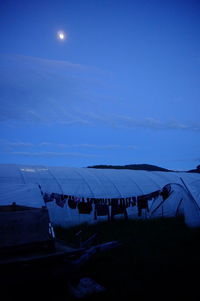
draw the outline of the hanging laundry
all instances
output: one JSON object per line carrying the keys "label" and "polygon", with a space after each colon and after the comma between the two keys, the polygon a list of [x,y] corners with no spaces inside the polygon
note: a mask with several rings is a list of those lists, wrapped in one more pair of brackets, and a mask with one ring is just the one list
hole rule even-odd
{"label": "hanging laundry", "polygon": [[74,199],[73,197],[74,201],[78,204],[81,200],[81,198],[79,197],[74,197]]}
{"label": "hanging laundry", "polygon": [[155,191],[151,193],[151,197],[155,199],[156,198],[160,196],[160,190],[156,190],[158,191]]}
{"label": "hanging laundry", "polygon": [[117,198],[112,198],[111,201],[111,206],[118,206],[119,201],[118,200]]}
{"label": "hanging laundry", "polygon": [[84,201],[78,203],[78,208],[79,214],[90,214],[92,210],[92,204],[88,202],[82,202]]}
{"label": "hanging laundry", "polygon": [[86,202],[92,204],[93,202],[93,200],[94,199],[90,198],[85,199],[88,201]]}
{"label": "hanging laundry", "polygon": [[165,200],[170,196],[171,192],[171,186],[172,185],[168,184],[167,185],[163,187],[162,192],[161,190],[160,194],[163,198],[163,200]]}
{"label": "hanging laundry", "polygon": [[87,202],[91,204],[93,204],[93,202],[92,198],[87,198]]}
{"label": "hanging laundry", "polygon": [[59,207],[63,208],[66,202],[66,199],[63,199],[61,196],[60,198],[56,198],[56,203]]}
{"label": "hanging laundry", "polygon": [[77,207],[77,203],[78,203],[75,199],[74,197],[70,196],[69,195],[68,203],[68,207],[71,209],[76,209]]}
{"label": "hanging laundry", "polygon": [[108,216],[108,220],[110,220],[109,206],[106,204],[97,204],[95,205],[94,216],[95,221],[97,218],[97,216]]}
{"label": "hanging laundry", "polygon": [[51,201],[55,201],[55,193],[51,193],[50,198]]}
{"label": "hanging laundry", "polygon": [[121,203],[122,204],[118,204],[114,203],[116,204],[112,204],[111,209],[111,220],[114,220],[114,216],[120,214],[124,214],[125,219],[128,219],[128,213],[127,215],[126,205]]}
{"label": "hanging laundry", "polygon": [[61,195],[57,193],[54,193],[54,198],[59,201],[61,197]]}
{"label": "hanging laundry", "polygon": [[52,201],[49,194],[48,193],[44,193],[43,198],[45,203],[50,202]]}
{"label": "hanging laundry", "polygon": [[136,206],[136,197],[131,197],[131,204],[133,207]]}
{"label": "hanging laundry", "polygon": [[93,199],[93,203],[96,204],[100,203],[99,202],[99,199],[95,199],[97,198]]}
{"label": "hanging laundry", "polygon": [[142,209],[146,209],[149,213],[148,200],[145,196],[139,196],[137,200],[138,214],[138,216],[141,216],[142,214]]}

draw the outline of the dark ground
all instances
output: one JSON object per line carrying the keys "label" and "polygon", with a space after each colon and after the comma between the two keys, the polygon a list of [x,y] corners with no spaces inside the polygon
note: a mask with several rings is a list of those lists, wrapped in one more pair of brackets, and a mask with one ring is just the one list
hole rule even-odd
{"label": "dark ground", "polygon": [[[163,219],[150,221],[134,220],[118,220],[111,223],[100,223],[92,226],[84,225],[68,229],[55,228],[56,237],[63,239],[72,246],[77,246],[77,242],[75,236],[78,231],[82,229],[82,240],[89,238],[92,234],[97,233],[96,244],[116,240],[122,242],[122,245],[114,249],[102,252],[95,255],[78,271],[71,270],[67,265],[63,274],[62,263],[56,262],[51,265],[42,265],[30,267],[19,267],[13,271],[8,270],[4,273],[1,269],[1,292],[6,292],[5,296],[2,300],[28,300],[32,297],[33,300],[75,300],[68,292],[67,277],[73,276],[72,283],[74,283],[83,277],[87,277],[91,278],[106,288],[104,293],[96,294],[83,299],[86,300],[165,300],[179,300],[183,299],[196,300],[200,300],[200,286],[199,281],[200,259],[200,229],[190,229],[186,227],[182,219]],[[5,273],[7,274],[8,281],[5,286],[2,283]],[[14,278],[14,282],[10,280]]]}

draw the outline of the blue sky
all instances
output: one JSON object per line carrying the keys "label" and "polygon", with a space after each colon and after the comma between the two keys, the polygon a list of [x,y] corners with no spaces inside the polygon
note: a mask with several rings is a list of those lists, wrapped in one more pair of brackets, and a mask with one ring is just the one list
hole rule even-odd
{"label": "blue sky", "polygon": [[[200,2],[193,0],[168,1],[142,0],[128,1],[106,0],[37,1],[7,0],[0,2],[0,142],[0,163],[11,163],[82,167],[97,164],[111,164],[116,165],[148,163],[176,170],[186,170],[195,168],[200,162],[200,46]],[[66,33],[66,39],[62,41],[57,39],[57,33],[60,29]]]}

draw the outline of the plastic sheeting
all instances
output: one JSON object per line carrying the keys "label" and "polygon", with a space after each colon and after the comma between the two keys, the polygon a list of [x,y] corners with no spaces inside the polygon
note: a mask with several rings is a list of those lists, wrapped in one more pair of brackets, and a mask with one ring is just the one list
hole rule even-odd
{"label": "plastic sheeting", "polygon": [[171,184],[169,185],[171,190],[169,197],[164,200],[162,196],[159,196],[152,204],[150,210],[149,217],[151,218],[166,217],[175,217],[179,215],[184,216],[185,222],[189,227],[200,227],[200,208],[197,201],[195,200],[190,192],[187,188],[186,186],[178,184]]}
{"label": "plastic sheeting", "polygon": [[[36,187],[41,187],[42,192],[70,195],[78,197],[93,198],[123,198],[148,194],[161,189],[167,184],[172,183],[183,185],[181,178],[182,178],[195,199],[200,203],[200,174],[181,172],[169,172],[122,170],[106,169],[81,168],[63,167],[30,166],[26,165],[4,164],[0,164],[0,200],[1,204],[8,201],[19,203],[29,206],[39,206],[40,201],[43,202],[40,192]],[[48,208],[51,221],[53,225],[59,225],[67,227],[84,222],[94,223],[94,214],[79,214],[77,209],[73,210],[68,207],[67,203],[61,208],[54,202],[45,203]],[[127,209],[129,217],[137,218],[137,206]],[[165,208],[166,216],[173,216],[173,210],[169,206]],[[100,217],[96,221],[107,220],[107,217]],[[26,196],[27,190],[34,188],[30,194]]]}
{"label": "plastic sheeting", "polygon": [[[200,174],[181,172],[169,172],[122,170],[108,169],[79,168],[65,167],[56,167],[34,166],[7,164],[0,164],[0,184],[36,184],[41,186],[43,192],[64,194],[85,197],[107,198],[136,196],[150,193],[154,191],[162,189],[162,187],[169,183],[177,183],[182,184],[180,177],[190,186],[193,183],[200,181]],[[197,189],[196,195],[200,191]]]}
{"label": "plastic sheeting", "polygon": [[45,205],[44,201],[39,188],[37,185],[33,184],[11,184],[3,183],[5,184],[0,183],[0,205],[11,205],[15,201],[16,205],[27,206],[38,208],[40,208]]}

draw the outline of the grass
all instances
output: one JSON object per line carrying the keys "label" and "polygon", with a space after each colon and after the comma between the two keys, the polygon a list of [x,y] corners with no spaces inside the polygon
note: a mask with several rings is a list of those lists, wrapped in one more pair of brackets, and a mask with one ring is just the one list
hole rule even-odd
{"label": "grass", "polygon": [[175,219],[138,220],[117,220],[111,223],[105,222],[98,223],[92,226],[85,224],[68,229],[56,228],[55,231],[57,237],[64,240],[70,245],[75,246],[77,242],[75,238],[77,232],[82,231],[82,240],[89,238],[92,234],[97,233],[96,243],[103,243],[108,241],[117,240],[122,243],[121,247],[96,254],[84,265],[80,272],[80,277],[90,277],[106,288],[106,292],[85,298],[84,300],[100,300],[104,299],[113,300],[119,299],[134,300],[144,300],[152,298],[157,300],[164,299],[178,300],[188,296],[192,300],[199,300],[200,296],[198,286],[199,286],[200,254],[200,229],[190,229],[186,227],[182,219]]}
{"label": "grass", "polygon": [[[84,301],[115,300],[134,300],[138,301],[143,300],[180,300],[187,298],[191,301],[196,300],[200,300],[199,279],[200,263],[200,229],[191,229],[186,226],[181,218],[175,219],[172,218],[168,219],[140,220],[116,220],[113,222],[101,222],[93,225],[85,224],[66,229],[56,227],[55,230],[56,237],[66,241],[67,244],[76,247],[77,243],[76,234],[81,230],[83,242],[93,234],[97,233],[95,244],[116,240],[122,243],[120,246],[113,249],[95,254],[81,269],[74,273],[74,279],[78,281],[81,277],[89,277],[107,289],[104,293],[94,294],[83,299]],[[36,300],[72,301],[76,299],[70,295],[68,289],[67,279],[60,276],[59,268],[63,269],[63,262],[57,262],[52,271],[51,267],[45,265],[40,267],[34,266],[32,272],[27,274],[26,285],[22,278],[23,270],[29,267],[23,266],[15,270],[16,275],[14,275],[15,285],[11,284],[8,280],[6,288],[1,287],[1,292],[4,290],[7,295],[5,300],[15,300],[13,299],[27,300],[31,297]],[[7,270],[8,279],[12,274]],[[0,276],[4,278],[2,271]]]}

